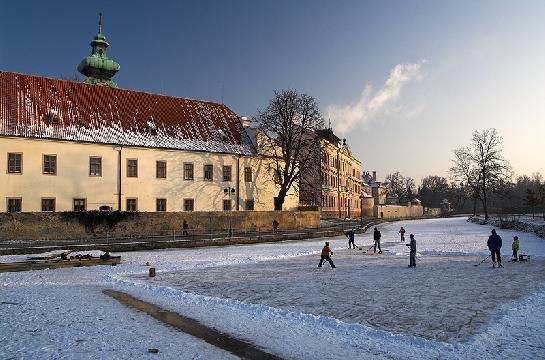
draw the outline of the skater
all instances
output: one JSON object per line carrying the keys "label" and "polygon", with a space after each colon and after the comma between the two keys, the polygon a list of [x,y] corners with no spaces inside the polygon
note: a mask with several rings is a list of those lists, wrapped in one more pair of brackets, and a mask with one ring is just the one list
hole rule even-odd
{"label": "skater", "polygon": [[331,267],[334,268],[336,267],[331,259],[330,254],[332,255],[333,253],[331,250],[330,246],[329,248],[329,242],[325,242],[325,246],[323,248],[321,253],[321,257],[318,267],[322,267],[323,263],[326,261],[328,261]]}
{"label": "skater", "polygon": [[492,234],[489,238],[487,242],[487,245],[490,251],[491,251],[491,255],[493,263],[493,268],[497,267],[496,266],[496,260],[497,262],[499,267],[503,267],[501,263],[501,259],[500,250],[502,246],[502,241],[501,237],[497,234],[495,229],[492,229]]}
{"label": "skater", "polygon": [[354,231],[351,229],[347,231],[346,236],[348,239],[349,249],[353,248],[351,247],[352,245],[355,250],[356,248],[354,240]]}
{"label": "skater", "polygon": [[188,224],[186,220],[183,220],[182,231],[182,236],[187,237],[188,235]]}
{"label": "skater", "polygon": [[382,254],[382,252],[380,244],[381,234],[379,230],[375,227],[374,230],[373,239],[374,237],[374,253],[376,253],[377,245],[379,250],[379,252],[377,253]]}
{"label": "skater", "polygon": [[406,231],[405,230],[402,226],[400,230],[399,229],[400,239],[401,237],[400,241],[403,242],[405,241],[405,237],[404,235]]}
{"label": "skater", "polygon": [[518,253],[520,246],[518,236],[514,236],[512,246],[512,261],[518,261]]}
{"label": "skater", "polygon": [[416,267],[416,241],[413,234],[410,234],[410,243],[405,245],[409,247],[410,247],[410,263],[408,267]]}
{"label": "skater", "polygon": [[278,231],[279,222],[275,219],[272,223],[272,227],[273,233],[277,233]]}

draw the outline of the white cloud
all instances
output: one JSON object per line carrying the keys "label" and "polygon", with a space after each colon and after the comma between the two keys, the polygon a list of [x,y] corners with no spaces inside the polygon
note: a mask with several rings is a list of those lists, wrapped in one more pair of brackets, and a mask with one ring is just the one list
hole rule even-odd
{"label": "white cloud", "polygon": [[377,113],[387,110],[388,106],[398,99],[403,88],[407,83],[416,80],[420,80],[423,76],[421,70],[422,65],[426,63],[426,59],[419,62],[411,64],[397,64],[391,71],[388,78],[382,87],[374,93],[371,85],[366,85],[357,102],[346,105],[338,105],[334,104],[327,107],[327,116],[334,122],[336,133],[344,134],[357,125],[361,126],[369,122]]}

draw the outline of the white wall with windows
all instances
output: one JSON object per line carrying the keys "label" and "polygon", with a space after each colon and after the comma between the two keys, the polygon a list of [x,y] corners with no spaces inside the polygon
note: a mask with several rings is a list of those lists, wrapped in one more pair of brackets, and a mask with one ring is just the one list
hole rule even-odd
{"label": "white wall with windows", "polygon": [[[28,212],[90,210],[104,208],[118,209],[120,199],[122,211],[167,211],[171,212],[186,211],[223,211],[229,198],[224,190],[229,187],[236,190],[231,195],[231,210],[254,211],[274,210],[274,198],[277,194],[277,186],[273,180],[273,174],[267,158],[240,156],[229,154],[132,147],[122,147],[113,145],[11,137],[0,137],[0,146],[0,211]],[[284,210],[293,210],[298,206],[295,190],[285,201]]]}

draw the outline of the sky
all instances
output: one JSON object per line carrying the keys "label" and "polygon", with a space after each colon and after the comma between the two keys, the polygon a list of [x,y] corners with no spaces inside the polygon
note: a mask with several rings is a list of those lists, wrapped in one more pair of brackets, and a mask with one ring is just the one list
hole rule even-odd
{"label": "sky", "polygon": [[74,78],[78,63],[91,52],[89,43],[97,32],[98,12],[103,12],[103,31],[110,45],[108,55],[122,65],[114,79],[121,88],[225,103],[240,116],[254,116],[257,110],[266,107],[275,90],[292,88],[317,98],[326,121],[341,138],[345,138],[365,171],[377,171],[379,180],[396,171],[415,179],[417,184],[427,175],[448,176],[454,149],[468,144],[474,130],[496,128],[503,139],[504,156],[510,161],[516,175],[545,172],[545,1],[311,1],[266,0],[196,1],[21,1],[4,1],[0,15],[0,70],[57,78]]}

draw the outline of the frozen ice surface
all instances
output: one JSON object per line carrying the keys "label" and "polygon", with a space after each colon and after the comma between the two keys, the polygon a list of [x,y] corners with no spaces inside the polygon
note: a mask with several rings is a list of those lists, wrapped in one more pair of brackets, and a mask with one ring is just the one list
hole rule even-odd
{"label": "frozen ice surface", "polygon": [[540,260],[523,263],[511,263],[496,271],[491,271],[489,261],[475,268],[480,258],[472,256],[464,257],[427,257],[420,260],[416,269],[407,269],[408,259],[390,256],[368,256],[357,250],[336,251],[333,257],[337,267],[332,271],[327,263],[322,269],[316,268],[317,256],[306,256],[288,260],[270,261],[257,264],[230,266],[228,270],[223,268],[214,268],[203,271],[198,269],[162,274],[161,281],[187,292],[215,297],[231,298],[246,303],[257,304],[320,316],[332,317],[347,323],[358,323],[379,329],[436,340],[454,342],[465,340],[488,322],[502,304],[522,299],[545,285],[545,263]]}
{"label": "frozen ice surface", "polygon": [[147,350],[154,347],[160,350],[160,358],[180,359],[180,348],[185,356],[192,359],[222,359],[237,358],[230,354],[193,337],[162,325],[154,319],[138,311],[131,311],[116,300],[103,295],[100,287],[75,285],[54,285],[30,286],[29,285],[2,287],[0,298],[0,307],[2,318],[0,325],[0,359],[134,359],[157,358]]}
{"label": "frozen ice surface", "polygon": [[[472,266],[487,255],[486,243],[491,227],[468,223],[462,218],[409,221],[378,225],[383,235],[384,252],[382,256],[365,255],[359,250],[348,250],[346,237],[265,244],[123,253],[123,263],[115,267],[104,266],[0,274],[0,358],[49,359],[112,359],[125,358],[182,359],[223,359],[230,355],[198,340],[178,332],[103,295],[100,290],[110,288],[124,291],[162,307],[196,319],[219,330],[248,341],[265,350],[289,359],[312,359],[325,356],[330,359],[540,359],[545,352],[545,288],[543,284],[543,260],[545,256],[545,241],[532,234],[497,230],[504,240],[503,257],[508,260],[512,236],[520,236],[522,252],[533,255],[531,263],[505,263],[504,269],[492,269],[489,260],[478,267]],[[402,225],[417,236],[419,259],[417,269],[408,269],[408,250],[399,240],[397,232]],[[324,239],[331,243],[337,268],[315,268]],[[145,279],[147,260],[159,271],[155,280]],[[356,244],[368,246],[372,243],[372,232],[356,237]],[[159,354],[147,354],[148,347],[160,348]],[[15,257],[0,257],[0,261],[8,261]]]}

